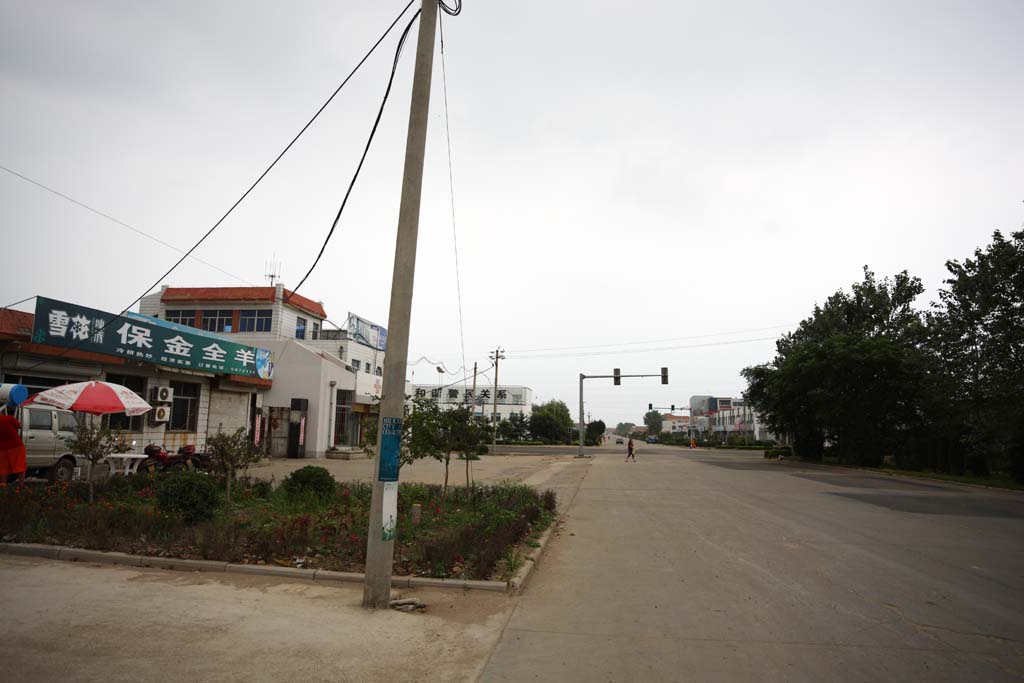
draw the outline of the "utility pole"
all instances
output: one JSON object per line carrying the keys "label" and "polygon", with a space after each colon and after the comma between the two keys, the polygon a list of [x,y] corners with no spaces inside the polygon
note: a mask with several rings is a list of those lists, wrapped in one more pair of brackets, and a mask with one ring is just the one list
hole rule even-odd
{"label": "utility pole", "polygon": [[496,437],[498,424],[497,419],[498,367],[499,360],[504,359],[503,350],[499,345],[490,358],[494,364],[495,375],[494,378],[492,419],[492,443],[491,454],[494,454],[496,446]]}
{"label": "utility pole", "polygon": [[369,608],[389,608],[391,593],[391,580],[397,512],[398,462],[404,413],[406,370],[425,150],[438,4],[437,0],[422,0],[400,207],[396,243],[388,327],[389,331],[388,350],[385,360],[378,432],[377,456],[373,463],[373,483],[367,545],[363,606]]}
{"label": "utility pole", "polygon": [[[473,397],[471,405],[471,419],[475,421],[476,388],[477,386],[477,363],[474,362],[473,382],[472,389],[472,395]],[[466,471],[467,491],[470,486],[470,458],[468,452],[466,455]]]}
{"label": "utility pole", "polygon": [[578,436],[579,438],[578,449],[576,457],[580,458],[584,457],[584,407],[583,386],[583,382],[587,375],[580,373],[579,378],[579,421]]}

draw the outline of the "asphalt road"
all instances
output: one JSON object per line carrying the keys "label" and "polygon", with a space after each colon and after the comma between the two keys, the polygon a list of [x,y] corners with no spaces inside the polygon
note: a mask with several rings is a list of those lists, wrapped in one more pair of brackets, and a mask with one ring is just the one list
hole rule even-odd
{"label": "asphalt road", "polygon": [[613,448],[595,456],[568,510],[565,523],[505,627],[482,680],[637,681],[998,681],[1024,678],[1024,494],[762,460],[758,453],[698,451],[640,444],[636,463],[623,462]]}

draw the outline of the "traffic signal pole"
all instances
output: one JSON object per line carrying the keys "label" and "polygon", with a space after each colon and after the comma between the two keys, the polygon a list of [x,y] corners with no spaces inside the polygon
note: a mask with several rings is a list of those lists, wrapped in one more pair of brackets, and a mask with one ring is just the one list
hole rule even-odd
{"label": "traffic signal pole", "polygon": [[637,374],[625,375],[621,374],[618,368],[615,368],[612,375],[586,375],[580,372],[579,379],[579,437],[578,448],[576,457],[581,458],[586,457],[583,452],[585,428],[584,423],[584,400],[583,383],[585,379],[608,378],[612,378],[615,385],[620,385],[620,378],[645,377],[661,377],[661,384],[668,384],[668,368],[662,367],[660,373],[656,374]]}
{"label": "traffic signal pole", "polygon": [[369,608],[389,608],[391,580],[397,513],[398,462],[405,403],[405,383],[424,161],[438,5],[437,0],[422,0],[398,226],[388,324],[388,347],[384,365],[376,457],[373,462],[374,472],[367,545],[363,606]]}

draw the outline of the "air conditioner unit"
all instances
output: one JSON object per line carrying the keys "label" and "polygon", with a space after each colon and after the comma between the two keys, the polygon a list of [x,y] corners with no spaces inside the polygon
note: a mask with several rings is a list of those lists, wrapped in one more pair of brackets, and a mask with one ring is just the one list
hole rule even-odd
{"label": "air conditioner unit", "polygon": [[150,413],[152,422],[155,423],[168,422],[170,418],[171,407],[167,406],[156,406]]}
{"label": "air conditioner unit", "polygon": [[150,394],[150,403],[171,403],[173,399],[173,389],[167,386],[158,386],[152,388]]}

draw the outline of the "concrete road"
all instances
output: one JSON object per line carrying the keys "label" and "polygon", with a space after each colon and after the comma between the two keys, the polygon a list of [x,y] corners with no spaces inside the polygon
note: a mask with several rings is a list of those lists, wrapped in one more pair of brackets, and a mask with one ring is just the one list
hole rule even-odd
{"label": "concrete road", "polygon": [[636,464],[601,454],[592,460],[560,532],[509,620],[482,677],[486,681],[998,681],[1024,678],[1024,495],[764,460],[756,453],[697,451],[640,444]]}

